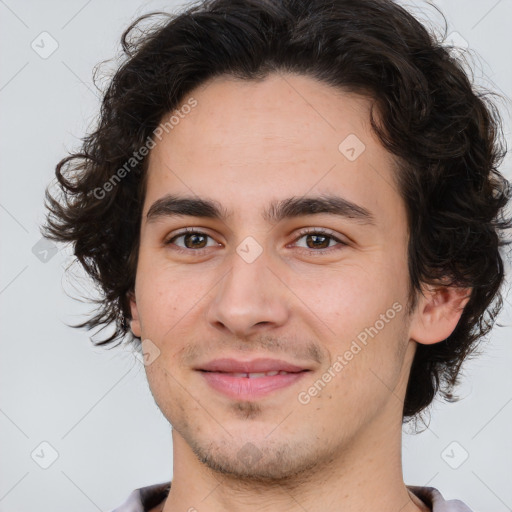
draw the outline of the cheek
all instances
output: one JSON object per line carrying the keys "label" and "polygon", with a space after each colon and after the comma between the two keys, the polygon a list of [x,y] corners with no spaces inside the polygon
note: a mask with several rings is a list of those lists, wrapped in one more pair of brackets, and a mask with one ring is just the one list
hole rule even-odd
{"label": "cheek", "polygon": [[374,324],[396,301],[400,301],[402,294],[401,285],[391,273],[385,272],[380,264],[366,264],[345,263],[338,268],[321,268],[305,273],[297,273],[288,277],[291,289],[300,300],[296,304],[306,315],[308,310],[314,314],[312,318],[316,318],[316,323],[324,323],[325,327],[329,327],[330,337],[335,336],[342,341],[355,336],[362,330]]}
{"label": "cheek", "polygon": [[[155,402],[169,421],[174,424],[177,419],[184,415],[184,404],[187,403],[187,397],[183,385],[180,385],[181,377],[174,376],[173,366],[169,362],[169,355],[164,351],[161,357],[149,365],[145,366],[145,370],[148,384]],[[191,402],[188,407],[192,408],[193,399]]]}
{"label": "cheek", "polygon": [[[352,264],[334,272],[330,270],[323,279],[319,274],[297,279],[294,291],[303,301],[307,307],[300,301],[296,303],[300,311],[298,315],[311,326],[316,326],[316,335],[329,353],[329,371],[337,376],[332,379],[332,387],[328,386],[334,396],[338,396],[343,404],[378,402],[389,392],[382,382],[393,385],[397,380],[400,370],[400,349],[404,344],[402,328],[404,311],[402,283],[392,273],[384,271],[384,267],[378,264],[365,266]],[[331,378],[325,373],[326,380]]]}
{"label": "cheek", "polygon": [[205,283],[205,274],[197,272],[187,272],[156,261],[150,261],[149,259],[140,266],[136,289],[138,309],[142,324],[147,336],[153,335],[160,337],[181,319],[185,320],[186,315],[194,315],[194,308],[198,307],[207,287]]}

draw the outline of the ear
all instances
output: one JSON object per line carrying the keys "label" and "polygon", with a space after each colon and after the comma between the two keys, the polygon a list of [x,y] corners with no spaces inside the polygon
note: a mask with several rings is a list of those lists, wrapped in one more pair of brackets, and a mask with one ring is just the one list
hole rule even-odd
{"label": "ear", "polygon": [[139,314],[134,293],[130,291],[129,296],[130,307],[131,313],[130,327],[132,332],[136,337],[141,338],[141,328]]}
{"label": "ear", "polygon": [[456,327],[464,309],[470,298],[472,288],[459,288],[452,286],[426,286],[423,294],[420,294],[415,310],[412,314],[412,321],[410,325],[409,334],[410,339],[426,345],[440,342],[449,337]]}

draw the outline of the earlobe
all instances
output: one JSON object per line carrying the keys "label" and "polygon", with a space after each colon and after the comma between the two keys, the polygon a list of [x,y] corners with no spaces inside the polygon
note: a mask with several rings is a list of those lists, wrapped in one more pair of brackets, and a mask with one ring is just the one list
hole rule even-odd
{"label": "earlobe", "polygon": [[440,342],[449,337],[457,326],[463,311],[470,298],[471,292],[471,288],[458,288],[451,286],[442,286],[434,287],[430,286],[420,297],[415,311],[412,316],[413,317],[409,331],[409,337],[421,344],[432,344]]}
{"label": "earlobe", "polygon": [[131,330],[134,335],[139,338],[141,337],[141,329],[138,309],[135,298],[134,294],[130,292],[129,297],[131,314],[130,327]]}

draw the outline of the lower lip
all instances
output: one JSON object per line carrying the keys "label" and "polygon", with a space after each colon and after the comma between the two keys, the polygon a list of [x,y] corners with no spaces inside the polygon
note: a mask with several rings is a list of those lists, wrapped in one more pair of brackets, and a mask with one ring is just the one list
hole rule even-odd
{"label": "lower lip", "polygon": [[263,397],[275,391],[289,386],[302,379],[307,371],[254,378],[232,376],[228,373],[200,371],[209,386],[233,399],[241,399],[248,400]]}

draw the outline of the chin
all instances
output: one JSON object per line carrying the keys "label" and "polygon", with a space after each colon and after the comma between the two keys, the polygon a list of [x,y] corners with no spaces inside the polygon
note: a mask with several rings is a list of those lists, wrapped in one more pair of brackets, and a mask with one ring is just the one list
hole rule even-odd
{"label": "chin", "polygon": [[242,441],[236,444],[232,439],[227,442],[219,444],[212,442],[206,445],[195,443],[189,444],[199,461],[215,472],[231,479],[241,482],[268,484],[277,482],[296,481],[299,476],[309,474],[319,463],[320,457],[317,449],[304,443],[294,446],[287,443],[269,445],[268,441]]}

